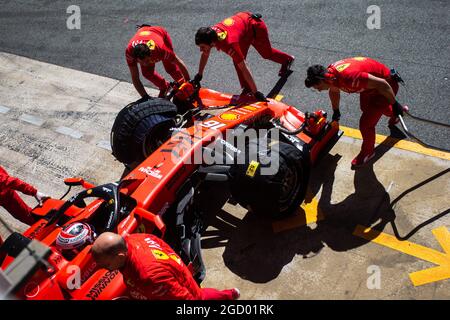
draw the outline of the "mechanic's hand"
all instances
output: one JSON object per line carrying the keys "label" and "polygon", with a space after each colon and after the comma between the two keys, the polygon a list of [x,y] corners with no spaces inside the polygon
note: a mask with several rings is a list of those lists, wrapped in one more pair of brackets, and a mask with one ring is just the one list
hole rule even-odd
{"label": "mechanic's hand", "polygon": [[145,95],[135,102],[137,104],[147,101],[151,99],[151,97],[146,93]]}
{"label": "mechanic's hand", "polygon": [[39,205],[42,205],[43,201],[44,201],[50,198],[50,196],[45,194],[38,191],[35,196],[35,199],[38,201]]}
{"label": "mechanic's hand", "polygon": [[160,89],[158,97],[161,98],[165,98],[166,95],[170,87],[170,86],[167,82],[165,87]]}
{"label": "mechanic's hand", "polygon": [[403,115],[403,111],[406,109],[399,103],[396,100],[392,107],[394,115],[397,117],[400,115],[404,116]]}
{"label": "mechanic's hand", "polygon": [[254,97],[255,97],[257,101],[267,102],[270,100],[267,100],[267,99],[263,93],[259,91],[257,91],[254,93]]}
{"label": "mechanic's hand", "polygon": [[202,74],[197,73],[194,77],[192,81],[195,84],[200,84],[200,82],[202,79]]}
{"label": "mechanic's hand", "polygon": [[333,110],[332,120],[335,121],[339,121],[341,116],[340,110],[338,108],[337,110]]}

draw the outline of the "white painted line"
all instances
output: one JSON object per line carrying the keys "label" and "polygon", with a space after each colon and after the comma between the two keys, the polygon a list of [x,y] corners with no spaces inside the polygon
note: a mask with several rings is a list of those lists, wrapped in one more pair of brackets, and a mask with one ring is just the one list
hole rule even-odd
{"label": "white painted line", "polygon": [[41,126],[45,123],[45,120],[36,116],[31,115],[27,114],[24,114],[19,117],[19,120],[35,125],[40,127]]}
{"label": "white painted line", "polygon": [[67,127],[61,126],[57,128],[56,127],[55,131],[61,134],[69,136],[75,139],[80,139],[83,135],[82,133],[73,129]]}
{"label": "white painted line", "polygon": [[105,149],[112,152],[111,145],[110,146],[110,141],[104,140],[102,140],[97,143],[98,148],[99,147]]}
{"label": "white painted line", "polygon": [[10,111],[10,108],[8,108],[4,106],[1,106],[0,104],[0,113],[3,114],[4,114]]}
{"label": "white painted line", "polygon": [[386,191],[388,193],[389,193],[394,184],[394,180],[393,182],[392,180],[388,187]]}

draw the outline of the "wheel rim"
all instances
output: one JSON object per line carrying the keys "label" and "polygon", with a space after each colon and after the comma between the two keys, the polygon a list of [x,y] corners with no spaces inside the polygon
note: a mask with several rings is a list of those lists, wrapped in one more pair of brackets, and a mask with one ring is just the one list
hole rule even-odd
{"label": "wheel rim", "polygon": [[166,130],[167,125],[162,125],[155,128],[148,133],[145,138],[143,145],[143,154],[146,159],[149,156],[167,140],[167,135],[163,134]]}
{"label": "wheel rim", "polygon": [[279,204],[280,204],[280,211],[286,210],[290,206],[291,200],[298,193],[299,187],[299,173],[297,169],[290,165],[287,169],[282,182],[281,187],[281,192]]}

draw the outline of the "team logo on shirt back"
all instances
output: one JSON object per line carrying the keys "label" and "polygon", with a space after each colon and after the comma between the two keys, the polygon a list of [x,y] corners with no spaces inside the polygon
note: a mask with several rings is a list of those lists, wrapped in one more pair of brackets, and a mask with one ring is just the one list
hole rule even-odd
{"label": "team logo on shirt back", "polygon": [[224,20],[223,23],[225,26],[232,26],[234,23],[234,19],[230,18],[228,18]]}

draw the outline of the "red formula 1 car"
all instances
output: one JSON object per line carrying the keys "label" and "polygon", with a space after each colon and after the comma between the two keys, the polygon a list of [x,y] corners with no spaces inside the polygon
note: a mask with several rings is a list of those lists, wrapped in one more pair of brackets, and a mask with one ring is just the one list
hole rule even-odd
{"label": "red formula 1 car", "polygon": [[270,99],[266,102],[257,102],[225,94],[188,83],[173,89],[166,99],[157,98],[131,103],[118,114],[111,133],[112,154],[127,167],[119,182],[95,186],[79,178],[65,179],[68,186],[80,186],[84,189],[66,201],[50,199],[32,211],[37,221],[24,234],[14,233],[5,240],[0,250],[4,257],[0,262],[3,273],[10,282],[8,293],[22,299],[114,299],[127,297],[128,293],[120,273],[97,269],[90,253],[91,244],[87,243],[82,249],[65,251],[57,247],[57,238],[65,227],[81,222],[89,224],[97,235],[108,230],[124,235],[138,232],[155,233],[167,241],[181,256],[199,283],[206,276],[201,254],[200,238],[203,228],[203,212],[196,200],[199,194],[214,191],[201,189],[205,182],[226,183],[233,198],[251,211],[279,218],[294,212],[304,199],[311,167],[331,148],[341,135],[337,122],[328,122],[325,112],[304,113],[292,106]]}

